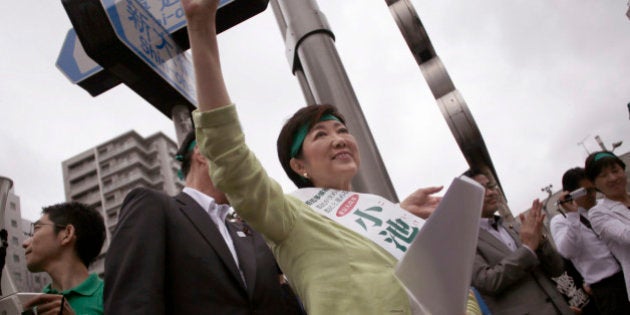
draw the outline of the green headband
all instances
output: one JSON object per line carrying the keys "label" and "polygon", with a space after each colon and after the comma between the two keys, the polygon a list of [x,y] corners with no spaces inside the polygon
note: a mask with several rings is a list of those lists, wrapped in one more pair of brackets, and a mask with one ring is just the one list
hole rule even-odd
{"label": "green headband", "polygon": [[[177,154],[175,157],[176,160],[182,162],[184,161],[184,158],[185,154],[193,150],[196,145],[196,140],[193,140],[189,145],[183,154]],[[180,168],[177,173],[177,175],[180,180],[184,180],[184,175],[182,169]]]}
{"label": "green headband", "polygon": [[609,152],[598,152],[600,153],[596,153],[593,159],[594,162],[596,162],[601,159],[607,157],[617,158],[615,155]]}
{"label": "green headband", "polygon": [[177,154],[175,157],[176,160],[182,162],[186,153],[192,151],[196,145],[196,140],[193,140],[189,145],[186,150],[185,150],[183,154]]}
{"label": "green headband", "polygon": [[[300,126],[295,134],[291,147],[290,154],[290,158],[296,157],[299,152],[302,145],[309,130],[308,122]],[[319,122],[333,120],[340,121],[339,118],[331,114],[325,114],[317,121]]]}

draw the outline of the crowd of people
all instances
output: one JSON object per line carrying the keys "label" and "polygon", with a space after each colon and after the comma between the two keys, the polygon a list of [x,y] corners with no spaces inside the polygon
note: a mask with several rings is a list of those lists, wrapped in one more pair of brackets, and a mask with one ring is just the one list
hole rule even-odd
{"label": "crowd of people", "polygon": [[[302,107],[284,124],[277,141],[278,157],[283,168],[300,193],[286,194],[264,169],[246,145],[236,109],[229,96],[221,71],[215,25],[218,0],[181,0],[186,16],[200,107],[192,114],[195,128],[182,143],[177,153],[186,187],[177,197],[139,187],[126,195],[106,258],[104,281],[87,271],[90,263],[99,254],[105,238],[103,219],[96,210],[72,202],[45,208],[41,218],[33,224],[33,234],[24,244],[29,271],[46,271],[53,280],[44,293],[25,304],[24,308],[42,314],[423,314],[427,311],[405,288],[394,272],[397,261],[390,248],[324,215],[312,202],[328,192],[352,192],[351,183],[361,164],[358,144],[346,126],[346,119],[331,104]],[[552,219],[550,236],[545,234],[542,202],[534,199],[531,210],[516,222],[507,223],[498,215],[499,193],[490,175],[474,168],[464,173],[485,188],[471,282],[465,309],[466,314],[587,314],[587,310],[570,305],[551,279],[564,273],[569,261],[581,275],[585,291],[590,292],[592,314],[630,314],[630,196],[626,190],[625,164],[611,152],[603,151],[589,155],[584,168],[570,169],[563,178],[562,214]],[[398,204],[387,204],[387,208],[428,219],[439,203],[441,186],[420,188]],[[580,187],[588,192],[573,201],[567,196]],[[604,197],[595,203],[596,191]],[[367,209],[362,218],[371,218]],[[392,236],[391,246],[398,246]]]}
{"label": "crowd of people", "polygon": [[[483,207],[472,284],[480,293],[490,312],[497,314],[630,314],[630,301],[628,276],[630,244],[630,195],[626,189],[628,183],[624,162],[610,151],[593,152],[586,160],[584,168],[578,167],[566,171],[562,178],[563,191],[559,197],[560,213],[552,218],[550,223],[551,235],[556,247],[550,244],[549,236],[545,234],[543,224],[544,215],[541,202],[535,199],[527,215],[520,214],[520,226],[505,223],[496,213],[499,194],[495,183],[491,182],[485,174],[471,169],[466,174],[486,188],[485,202]],[[570,297],[561,293],[553,279],[574,268],[577,272],[575,281],[588,295],[584,304],[570,305]],[[569,196],[580,189],[585,192],[574,199]],[[596,196],[598,191],[603,197],[597,203]]]}

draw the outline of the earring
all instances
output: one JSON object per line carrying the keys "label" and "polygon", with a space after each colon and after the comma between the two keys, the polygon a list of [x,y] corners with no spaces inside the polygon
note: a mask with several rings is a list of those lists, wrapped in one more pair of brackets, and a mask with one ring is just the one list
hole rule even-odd
{"label": "earring", "polygon": [[304,172],[303,175],[304,178],[308,179],[308,173],[306,172]]}

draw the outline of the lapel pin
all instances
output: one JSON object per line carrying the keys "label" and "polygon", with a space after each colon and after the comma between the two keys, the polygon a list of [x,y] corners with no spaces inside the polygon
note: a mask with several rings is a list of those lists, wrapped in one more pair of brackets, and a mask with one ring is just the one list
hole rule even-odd
{"label": "lapel pin", "polygon": [[237,235],[240,237],[246,237],[247,235],[242,231],[237,231]]}

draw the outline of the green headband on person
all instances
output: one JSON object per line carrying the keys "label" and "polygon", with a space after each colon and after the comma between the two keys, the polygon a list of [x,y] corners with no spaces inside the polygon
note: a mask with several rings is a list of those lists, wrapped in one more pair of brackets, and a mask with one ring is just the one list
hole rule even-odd
{"label": "green headband on person", "polygon": [[196,140],[192,140],[191,142],[185,151],[181,154],[177,154],[175,157],[176,160],[181,162],[182,161],[184,160],[184,156],[189,152],[193,150],[196,145]]}
{"label": "green headband on person", "polygon": [[600,153],[596,153],[593,159],[594,162],[596,162],[601,159],[607,157],[617,158],[615,155],[609,152],[598,152]]}
{"label": "green headband on person", "polygon": [[[196,140],[192,140],[185,151],[181,154],[177,154],[175,157],[176,160],[182,162],[184,161],[184,157],[186,154],[187,153],[193,150],[196,145]],[[182,169],[180,168],[177,173],[177,175],[180,180],[184,180],[185,179],[184,176]]]}
{"label": "green headband on person", "polygon": [[[290,158],[295,158],[298,154],[307,134],[309,130],[308,122],[299,127],[294,137],[290,152]],[[332,120],[341,121],[339,118],[331,114],[325,114],[317,121],[319,122]]]}

